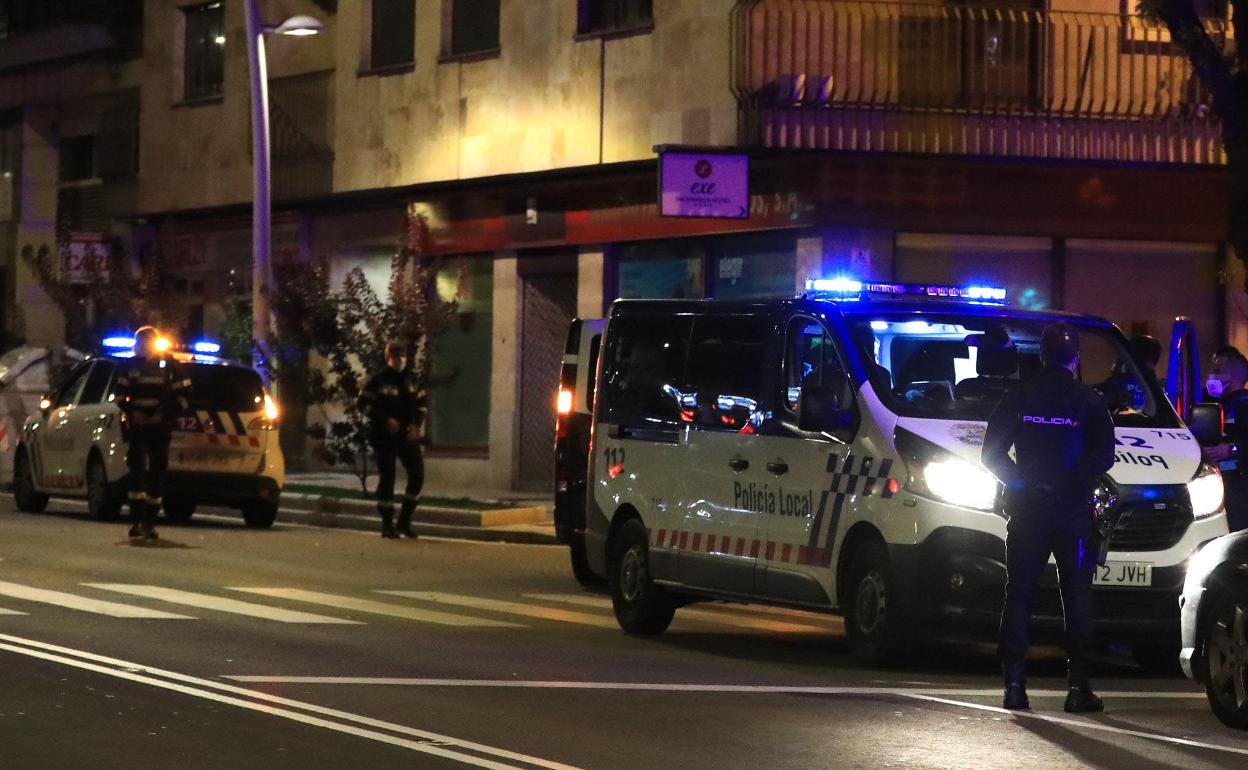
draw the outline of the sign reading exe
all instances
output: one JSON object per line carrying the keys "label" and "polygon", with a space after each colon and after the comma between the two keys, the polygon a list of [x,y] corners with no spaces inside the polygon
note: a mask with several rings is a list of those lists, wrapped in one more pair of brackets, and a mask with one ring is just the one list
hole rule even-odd
{"label": "sign reading exe", "polygon": [[665,151],[660,153],[660,216],[681,217],[745,219],[749,216],[749,157],[745,155],[710,152]]}

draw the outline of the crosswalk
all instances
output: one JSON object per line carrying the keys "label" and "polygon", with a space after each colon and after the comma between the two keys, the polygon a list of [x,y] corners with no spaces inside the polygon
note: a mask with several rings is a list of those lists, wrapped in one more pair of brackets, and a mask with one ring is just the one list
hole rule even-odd
{"label": "crosswalk", "polygon": [[[366,625],[380,618],[426,626],[512,630],[541,628],[556,624],[619,632],[608,597],[578,593],[531,592],[504,598],[435,591],[370,588],[339,594],[295,587],[227,586],[189,590],[183,587],[103,582],[83,583],[71,590],[56,590],[0,580],[0,598],[7,606],[0,607],[0,629],[49,608],[125,620],[209,621],[221,615],[242,616],[259,622],[330,627]],[[718,605],[699,605],[679,609],[672,629],[705,631],[708,627],[735,632],[787,635],[839,633],[839,620],[797,611]]]}

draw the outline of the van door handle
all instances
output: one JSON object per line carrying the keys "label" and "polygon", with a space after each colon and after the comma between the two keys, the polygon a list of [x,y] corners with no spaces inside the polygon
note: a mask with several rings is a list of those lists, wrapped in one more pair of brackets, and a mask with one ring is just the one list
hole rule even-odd
{"label": "van door handle", "polygon": [[788,472],[789,468],[788,464],[781,460],[782,461],[774,461],[767,464],[767,470],[773,474],[779,476],[786,474]]}
{"label": "van door handle", "polygon": [[728,466],[735,472],[741,472],[748,469],[750,464],[749,461],[739,456],[736,456],[729,461]]}

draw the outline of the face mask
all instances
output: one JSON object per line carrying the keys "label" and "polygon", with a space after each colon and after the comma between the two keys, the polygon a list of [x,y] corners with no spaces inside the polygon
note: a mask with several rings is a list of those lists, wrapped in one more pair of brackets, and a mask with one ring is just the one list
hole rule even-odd
{"label": "face mask", "polygon": [[1214,398],[1219,398],[1223,395],[1224,389],[1224,384],[1218,379],[1214,377],[1210,377],[1206,383],[1206,389],[1209,395]]}

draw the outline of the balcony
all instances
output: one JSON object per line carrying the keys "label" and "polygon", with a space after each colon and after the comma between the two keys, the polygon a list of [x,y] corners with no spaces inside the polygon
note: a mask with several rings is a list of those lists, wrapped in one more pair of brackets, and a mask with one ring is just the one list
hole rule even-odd
{"label": "balcony", "polygon": [[[1135,16],[1035,10],[1016,7],[878,2],[870,0],[740,0],[732,12],[734,43],[733,86],[741,106],[743,141],[751,146],[1165,163],[1218,164],[1226,160],[1207,93],[1165,29]],[[1230,32],[1225,21],[1209,21],[1210,32],[1225,48]]]}

